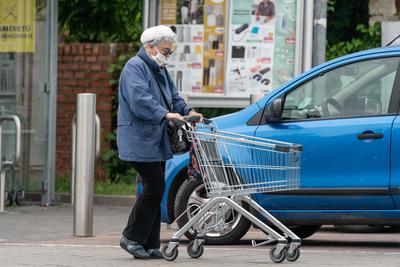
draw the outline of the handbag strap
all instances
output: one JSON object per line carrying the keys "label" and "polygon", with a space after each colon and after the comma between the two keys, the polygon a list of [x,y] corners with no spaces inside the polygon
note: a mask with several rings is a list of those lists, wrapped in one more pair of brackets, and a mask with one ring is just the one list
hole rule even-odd
{"label": "handbag strap", "polygon": [[[152,76],[153,78],[156,82],[162,97],[163,101],[167,108],[168,108],[169,112],[172,112],[173,108],[173,104],[172,103],[169,107],[167,99],[157,79],[153,74],[150,69],[145,60],[139,55],[138,57],[144,62],[147,69]],[[163,76],[164,78],[164,75]]]}

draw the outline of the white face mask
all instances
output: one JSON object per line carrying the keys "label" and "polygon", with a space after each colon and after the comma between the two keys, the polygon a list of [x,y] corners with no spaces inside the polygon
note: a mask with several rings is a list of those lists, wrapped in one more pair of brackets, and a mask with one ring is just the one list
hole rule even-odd
{"label": "white face mask", "polygon": [[155,47],[157,51],[157,55],[154,56],[150,54],[151,58],[161,67],[165,67],[167,65],[167,61],[168,61],[167,57],[160,53],[158,49]]}

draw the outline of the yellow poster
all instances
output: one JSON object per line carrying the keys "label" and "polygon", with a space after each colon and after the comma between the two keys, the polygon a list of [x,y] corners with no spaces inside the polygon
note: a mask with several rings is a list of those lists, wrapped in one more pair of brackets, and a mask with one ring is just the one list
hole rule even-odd
{"label": "yellow poster", "polygon": [[224,81],[225,49],[225,31],[226,9],[226,0],[205,0],[204,5],[204,48],[203,61],[204,65],[203,72],[203,93],[217,93],[221,94],[224,93]]}
{"label": "yellow poster", "polygon": [[35,52],[35,23],[36,19],[35,0],[0,0],[0,52]]}
{"label": "yellow poster", "polygon": [[177,14],[176,10],[177,8],[177,4],[176,0],[162,0],[161,3],[161,24],[169,25],[174,24],[176,24],[176,18]]}

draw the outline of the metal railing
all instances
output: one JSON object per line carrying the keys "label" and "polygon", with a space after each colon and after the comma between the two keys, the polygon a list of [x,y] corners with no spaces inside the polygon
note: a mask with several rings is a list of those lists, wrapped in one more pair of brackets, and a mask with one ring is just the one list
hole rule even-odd
{"label": "metal railing", "polygon": [[[5,198],[5,185],[6,173],[7,169],[13,167],[19,163],[21,152],[21,122],[18,116],[14,115],[6,115],[0,117],[0,212],[4,212]],[[16,129],[16,134],[15,145],[16,147],[15,152],[15,156],[13,160],[3,160],[1,155],[2,147],[2,138],[3,126],[3,122],[8,120],[9,121],[14,121]]]}

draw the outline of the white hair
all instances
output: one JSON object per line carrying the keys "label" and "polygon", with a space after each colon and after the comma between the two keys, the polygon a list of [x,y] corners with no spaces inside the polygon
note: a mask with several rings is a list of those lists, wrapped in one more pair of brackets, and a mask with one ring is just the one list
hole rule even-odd
{"label": "white hair", "polygon": [[173,44],[175,43],[175,40],[172,38],[167,37],[163,37],[146,43],[142,46],[144,46],[146,48],[148,44],[155,45],[153,46],[158,46],[159,44],[163,42],[167,42]]}

